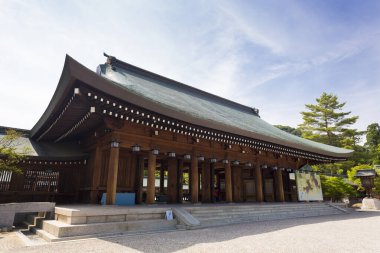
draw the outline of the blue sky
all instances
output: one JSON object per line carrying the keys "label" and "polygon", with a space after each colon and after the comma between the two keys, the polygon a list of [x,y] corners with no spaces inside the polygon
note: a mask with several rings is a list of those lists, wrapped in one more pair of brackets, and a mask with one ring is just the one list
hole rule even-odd
{"label": "blue sky", "polygon": [[364,131],[369,123],[380,122],[380,42],[380,1],[316,1],[127,1],[14,1],[0,0],[0,25],[2,29],[0,36],[0,125],[29,129],[33,127],[48,105],[59,79],[66,54],[70,55],[89,68],[95,71],[97,65],[106,61],[101,53],[106,52],[132,64],[249,106],[260,108],[260,116],[269,123],[296,126],[302,122],[301,113],[306,103],[312,103],[324,92],[337,94],[341,102],[347,102],[345,109],[360,117],[355,127]]}

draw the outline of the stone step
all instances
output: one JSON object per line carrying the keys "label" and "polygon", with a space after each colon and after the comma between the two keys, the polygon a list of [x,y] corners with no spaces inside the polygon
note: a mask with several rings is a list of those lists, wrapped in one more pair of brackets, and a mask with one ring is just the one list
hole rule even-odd
{"label": "stone step", "polygon": [[214,218],[215,217],[205,218],[199,218],[201,223],[201,227],[214,226],[226,224],[239,223],[252,222],[261,221],[276,220],[294,218],[307,217],[318,216],[343,214],[338,210],[328,210],[330,211],[316,212],[304,212],[282,213],[277,213],[261,215],[256,215],[237,217],[228,217],[222,218],[218,217]]}
{"label": "stone step", "polygon": [[277,205],[279,206],[269,207],[259,207],[255,206],[247,207],[221,207],[217,209],[213,208],[194,209],[190,210],[190,213],[194,214],[203,213],[219,213],[231,211],[238,211],[245,212],[249,210],[262,211],[269,211],[281,209],[282,210],[289,210],[294,211],[298,210],[313,209],[325,208],[328,206],[324,205],[304,206],[283,206]]}
{"label": "stone step", "polygon": [[[284,216],[284,217],[293,215],[294,214],[301,216],[306,213],[310,213],[311,212],[300,211],[294,212],[278,211],[280,212],[270,213],[257,213],[237,214],[227,214],[223,216],[222,215],[218,216],[209,216],[197,217],[200,221],[216,219],[228,219],[241,218],[260,217],[267,217]],[[315,213],[319,213],[319,211],[314,211]]]}
{"label": "stone step", "polygon": [[195,217],[201,217],[216,216],[233,215],[237,215],[242,214],[240,215],[253,214],[264,214],[269,213],[286,212],[290,212],[288,213],[302,211],[304,212],[309,211],[320,211],[329,210],[332,208],[330,207],[325,206],[323,207],[318,207],[310,209],[282,209],[261,210],[254,209],[248,210],[250,209],[242,210],[237,209],[229,210],[221,210],[217,212],[208,210],[206,210],[202,212],[190,213]]}
{"label": "stone step", "polygon": [[314,210],[321,209],[332,208],[330,207],[325,205],[323,206],[317,206],[310,208],[284,208],[280,207],[267,209],[250,208],[251,209],[246,208],[242,209],[237,208],[233,208],[227,209],[228,208],[216,210],[204,208],[206,209],[199,211],[192,211],[190,212],[194,214],[213,213],[233,212],[247,212],[251,211],[266,212],[271,212],[279,210],[295,211],[300,210]]}
{"label": "stone step", "polygon": [[43,221],[45,218],[45,213],[39,213],[37,214],[31,214],[27,215],[26,219],[27,220],[23,221],[23,225],[27,227],[28,230],[30,230],[37,227],[37,228],[41,228],[42,226]]}
{"label": "stone step", "polygon": [[136,221],[116,222],[100,223],[86,224],[72,225],[64,223],[59,221],[53,220],[44,221],[42,227],[44,231],[58,238],[67,237],[80,236],[84,236],[114,233],[135,232],[158,231],[164,230],[175,229],[177,222],[176,220],[167,221],[169,220],[157,219],[159,220],[142,220]]}

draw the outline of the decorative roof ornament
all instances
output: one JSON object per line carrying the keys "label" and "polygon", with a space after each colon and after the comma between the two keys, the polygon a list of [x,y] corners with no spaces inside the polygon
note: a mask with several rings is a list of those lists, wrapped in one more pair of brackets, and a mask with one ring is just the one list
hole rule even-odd
{"label": "decorative roof ornament", "polygon": [[259,114],[259,109],[257,108],[253,108],[255,107],[251,108],[254,114],[258,116],[259,117],[260,117]]}
{"label": "decorative roof ornament", "polygon": [[116,66],[115,68],[114,64],[116,61],[117,60],[116,57],[112,56],[109,55],[104,52],[103,51],[103,55],[106,57],[107,57],[106,65],[107,64],[111,65],[112,70],[116,70]]}

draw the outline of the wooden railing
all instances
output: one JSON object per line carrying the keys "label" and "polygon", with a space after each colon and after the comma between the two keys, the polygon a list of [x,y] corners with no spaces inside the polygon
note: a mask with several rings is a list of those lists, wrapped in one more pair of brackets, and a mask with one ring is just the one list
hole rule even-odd
{"label": "wooden railing", "polygon": [[4,171],[0,171],[0,191],[7,191],[9,190],[12,177],[12,173],[11,171],[7,171],[3,170]]}
{"label": "wooden railing", "polygon": [[22,202],[45,201],[49,201],[61,203],[71,203],[78,200],[79,192],[79,183],[78,174],[74,174],[78,171],[75,167],[71,168],[70,167],[58,168],[46,168],[47,166],[43,169],[39,168],[23,168],[22,173],[18,173],[6,171],[0,171],[0,203]]}
{"label": "wooden railing", "polygon": [[47,171],[31,170],[27,170],[25,171],[24,180],[24,190],[29,191],[52,192],[56,192],[58,191],[59,173],[58,171]]}

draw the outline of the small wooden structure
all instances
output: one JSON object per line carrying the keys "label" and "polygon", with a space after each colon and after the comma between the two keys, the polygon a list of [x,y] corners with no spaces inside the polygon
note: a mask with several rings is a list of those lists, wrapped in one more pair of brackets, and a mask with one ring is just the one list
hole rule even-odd
{"label": "small wooden structure", "polygon": [[0,171],[0,202],[19,201],[44,201],[98,203],[101,195],[107,193],[107,204],[115,204],[116,193],[128,192],[135,193],[137,204],[144,202],[150,204],[160,201],[171,203],[200,202],[298,201],[294,177],[288,176],[305,164],[327,163],[346,160],[353,151],[305,140],[277,129],[260,118],[258,109],[245,106],[197,89],[131,65],[107,55],[107,63],[99,65],[96,74],[67,55],[63,71],[55,93],[45,112],[31,131],[25,131],[24,141],[34,152],[21,163],[24,172],[21,176]]}

